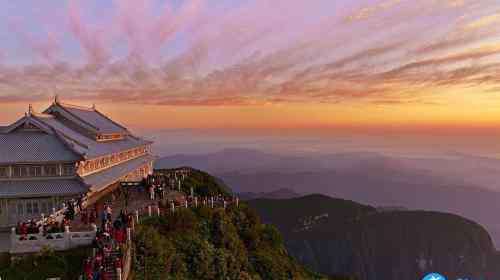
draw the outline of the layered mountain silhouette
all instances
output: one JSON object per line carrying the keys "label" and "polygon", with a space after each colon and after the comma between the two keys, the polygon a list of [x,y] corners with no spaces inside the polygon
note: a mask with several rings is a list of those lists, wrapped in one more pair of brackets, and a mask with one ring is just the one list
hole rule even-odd
{"label": "layered mountain silhouette", "polygon": [[492,236],[495,244],[500,244],[500,224],[496,213],[500,213],[500,193],[489,189],[494,187],[494,174],[500,174],[500,160],[455,154],[449,157],[439,158],[397,158],[367,152],[309,156],[291,155],[277,155],[246,149],[227,149],[220,152],[200,155],[175,155],[162,158],[155,164],[159,167],[182,166],[186,165],[208,171],[224,180],[237,193],[268,193],[285,188],[299,194],[319,193],[335,197],[352,200],[378,207],[403,207],[409,209],[447,212],[460,215],[475,221],[484,226]]}

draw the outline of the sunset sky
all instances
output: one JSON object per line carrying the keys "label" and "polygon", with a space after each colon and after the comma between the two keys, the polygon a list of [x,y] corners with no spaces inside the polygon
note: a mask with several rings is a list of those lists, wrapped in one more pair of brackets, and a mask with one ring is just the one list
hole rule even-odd
{"label": "sunset sky", "polygon": [[18,0],[0,2],[0,124],[13,121],[26,111],[29,102],[42,111],[57,93],[64,102],[88,104],[96,103],[98,108],[122,122],[138,128],[291,128],[306,129],[336,127],[353,128],[456,129],[468,131],[472,128],[486,130],[500,128],[500,2],[496,0],[337,0],[143,0]]}

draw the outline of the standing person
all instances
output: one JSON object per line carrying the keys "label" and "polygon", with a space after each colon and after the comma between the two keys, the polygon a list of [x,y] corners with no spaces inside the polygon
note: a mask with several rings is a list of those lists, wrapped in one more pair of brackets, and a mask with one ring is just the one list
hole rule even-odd
{"label": "standing person", "polygon": [[112,219],[112,209],[110,205],[107,205],[106,210],[106,219],[109,221],[113,220]]}
{"label": "standing person", "polygon": [[128,208],[129,200],[129,189],[127,189],[129,188],[125,189],[123,193],[124,193],[125,204],[125,208]]}
{"label": "standing person", "polygon": [[131,213],[130,212],[127,216],[127,227],[128,227],[132,228],[133,220],[133,214]]}
{"label": "standing person", "polygon": [[163,200],[164,197],[162,196],[164,195],[163,186],[161,185],[159,185],[158,189],[158,193],[160,200]]}
{"label": "standing person", "polygon": [[78,198],[75,199],[74,204],[75,212],[77,213],[81,211],[82,210],[81,205],[81,203],[82,195],[79,195]]}
{"label": "standing person", "polygon": [[26,240],[28,233],[28,227],[26,223],[22,223],[21,226],[20,231],[21,235],[21,239],[24,240]]}
{"label": "standing person", "polygon": [[103,261],[103,256],[100,250],[99,250],[96,255],[95,257],[94,264],[94,268],[98,268],[102,265]]}
{"label": "standing person", "polygon": [[92,263],[90,259],[91,258],[87,258],[84,264],[84,270],[85,276],[87,280],[92,280],[93,276],[92,269]]}
{"label": "standing person", "polygon": [[154,200],[155,198],[155,192],[154,187],[155,186],[151,185],[149,187],[150,200]]}
{"label": "standing person", "polygon": [[104,208],[100,215],[101,223],[101,224],[104,229],[104,225],[106,224],[106,221],[107,217],[106,212]]}
{"label": "standing person", "polygon": [[90,210],[89,222],[92,224],[95,224],[96,223],[97,213],[96,215],[96,211],[97,210],[94,209]]}
{"label": "standing person", "polygon": [[122,261],[120,257],[116,257],[115,262],[114,260],[114,264],[116,271],[118,268],[122,269],[123,268]]}
{"label": "standing person", "polygon": [[87,210],[82,210],[81,213],[81,219],[84,224],[84,225],[88,225],[89,221],[89,217],[88,212]]}
{"label": "standing person", "polygon": [[125,212],[122,208],[122,210],[120,210],[119,220],[123,226],[124,225],[127,224],[127,220],[126,209]]}

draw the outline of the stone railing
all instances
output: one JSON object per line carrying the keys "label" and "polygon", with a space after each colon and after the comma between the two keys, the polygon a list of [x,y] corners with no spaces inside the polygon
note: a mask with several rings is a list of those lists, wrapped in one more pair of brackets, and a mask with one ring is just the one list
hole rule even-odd
{"label": "stone railing", "polygon": [[134,223],[140,223],[140,217],[148,217],[166,215],[170,213],[174,213],[176,209],[189,208],[197,208],[201,206],[212,208],[221,208],[225,209],[231,205],[239,207],[239,198],[237,197],[231,200],[219,199],[216,197],[196,197],[196,196],[189,200],[187,199],[180,203],[170,202],[170,207],[162,210],[156,203],[151,204],[146,206],[141,209],[134,210]]}
{"label": "stone railing", "polygon": [[56,233],[48,233],[44,235],[40,233],[36,234],[18,235],[14,227],[11,232],[11,244],[10,253],[14,254],[25,253],[33,253],[38,252],[44,248],[49,248],[58,251],[66,250],[82,246],[91,245],[96,236],[97,228],[94,224],[92,231],[76,232],[70,232],[68,225],[64,232]]}

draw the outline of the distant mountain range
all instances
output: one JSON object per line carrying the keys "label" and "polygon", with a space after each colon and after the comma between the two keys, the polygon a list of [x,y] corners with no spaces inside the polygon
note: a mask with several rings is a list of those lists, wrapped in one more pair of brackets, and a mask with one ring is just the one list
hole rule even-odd
{"label": "distant mountain range", "polygon": [[162,158],[156,162],[157,167],[191,166],[212,173],[225,181],[237,193],[268,193],[285,188],[299,194],[319,193],[372,205],[388,207],[401,207],[454,213],[475,221],[485,226],[492,236],[495,244],[500,245],[500,222],[496,216],[500,211],[500,193],[489,189],[495,188],[494,182],[500,172],[500,160],[456,154],[441,158],[404,158],[384,156],[376,153],[344,153],[329,155],[301,156],[276,155],[247,149],[227,149],[217,153],[197,155],[175,155]]}
{"label": "distant mountain range", "polygon": [[476,223],[455,215],[428,211],[387,210],[379,211],[373,207],[346,200],[336,199],[321,195],[311,195],[303,197],[283,200],[269,199],[259,199],[249,201],[250,206],[258,211],[264,222],[276,225],[284,236],[288,250],[294,257],[314,270],[331,275],[353,275],[360,280],[378,280],[421,279],[428,273],[438,271],[451,279],[499,279],[498,263],[499,257],[486,230]]}
{"label": "distant mountain range", "polygon": [[251,200],[260,198],[277,199],[287,199],[299,197],[302,195],[298,193],[286,188],[282,188],[274,191],[268,192],[261,192],[257,193],[251,192],[244,192],[238,193],[238,197],[243,200]]}

